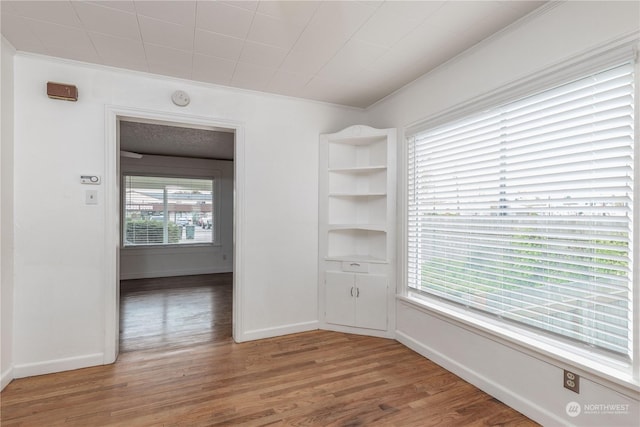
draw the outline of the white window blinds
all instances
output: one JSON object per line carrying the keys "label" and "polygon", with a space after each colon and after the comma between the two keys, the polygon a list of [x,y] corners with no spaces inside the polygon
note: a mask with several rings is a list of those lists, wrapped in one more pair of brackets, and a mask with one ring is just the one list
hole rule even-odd
{"label": "white window blinds", "polygon": [[632,249],[634,125],[633,65],[626,64],[415,135],[408,140],[408,283],[410,287],[453,302],[628,357],[631,353],[632,299]]}
{"label": "white window blinds", "polygon": [[124,194],[123,227],[123,246],[209,244],[215,242],[214,225],[217,218],[214,217],[214,180],[209,178],[184,178],[160,176],[144,176],[126,175],[123,179]]}

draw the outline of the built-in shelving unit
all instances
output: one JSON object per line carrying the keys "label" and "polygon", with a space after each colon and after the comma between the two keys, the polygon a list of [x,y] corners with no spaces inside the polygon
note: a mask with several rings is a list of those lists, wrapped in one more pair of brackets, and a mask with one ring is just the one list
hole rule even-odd
{"label": "built-in shelving unit", "polygon": [[376,129],[365,126],[353,126],[336,133],[320,135],[319,233],[320,267],[320,311],[323,317],[322,322],[326,328],[386,336],[390,333],[389,312],[395,292],[393,277],[395,252],[395,185],[396,129]]}

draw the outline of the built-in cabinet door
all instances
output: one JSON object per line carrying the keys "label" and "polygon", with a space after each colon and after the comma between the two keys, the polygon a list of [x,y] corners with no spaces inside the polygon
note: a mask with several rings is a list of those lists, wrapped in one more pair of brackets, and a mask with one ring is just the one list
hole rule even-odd
{"label": "built-in cabinet door", "polygon": [[326,281],[325,288],[325,305],[326,309],[325,318],[328,323],[351,326],[354,326],[356,322],[355,301],[354,297],[355,293],[355,283],[354,274],[341,273],[337,272],[327,272],[325,277]]}
{"label": "built-in cabinet door", "polygon": [[328,323],[382,330],[387,330],[387,276],[378,275],[333,272],[326,272],[325,305],[326,309],[325,318]]}
{"label": "built-in cabinet door", "polygon": [[367,274],[356,274],[356,326],[366,328],[382,330],[387,330],[387,280],[386,276]]}

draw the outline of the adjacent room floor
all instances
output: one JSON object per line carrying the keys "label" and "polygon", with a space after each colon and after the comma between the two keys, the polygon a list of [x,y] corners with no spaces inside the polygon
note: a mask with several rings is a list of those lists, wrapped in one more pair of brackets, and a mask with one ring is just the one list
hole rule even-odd
{"label": "adjacent room floor", "polygon": [[298,425],[313,426],[424,426],[495,425],[532,426],[537,424],[456,376],[393,340],[324,331],[316,331],[238,344],[231,339],[231,274],[164,279],[162,284],[147,279],[127,283],[121,298],[121,353],[116,364],[15,380],[1,394],[1,423],[3,427],[23,425],[124,426]]}
{"label": "adjacent room floor", "polygon": [[131,280],[120,281],[120,353],[148,349],[166,349],[206,343],[230,342],[232,338],[232,273]]}

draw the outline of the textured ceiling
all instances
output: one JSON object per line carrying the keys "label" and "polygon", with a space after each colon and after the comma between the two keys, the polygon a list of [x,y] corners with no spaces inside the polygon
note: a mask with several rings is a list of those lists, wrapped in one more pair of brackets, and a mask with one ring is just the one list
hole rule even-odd
{"label": "textured ceiling", "polygon": [[212,83],[360,107],[367,107],[541,6],[543,1],[203,1],[4,1],[0,1],[1,33],[17,50]]}
{"label": "textured ceiling", "polygon": [[154,124],[120,121],[120,149],[140,154],[146,154],[226,160],[232,160],[234,156],[234,133]]}

